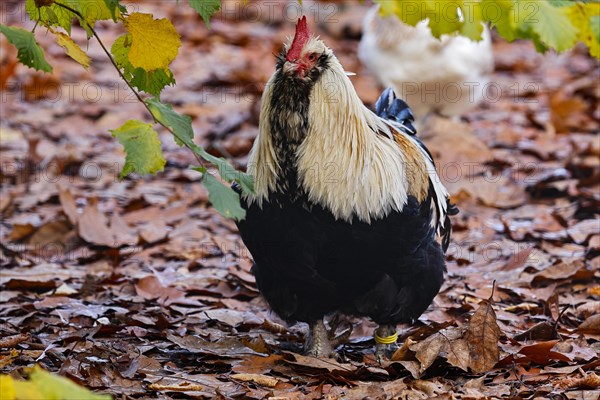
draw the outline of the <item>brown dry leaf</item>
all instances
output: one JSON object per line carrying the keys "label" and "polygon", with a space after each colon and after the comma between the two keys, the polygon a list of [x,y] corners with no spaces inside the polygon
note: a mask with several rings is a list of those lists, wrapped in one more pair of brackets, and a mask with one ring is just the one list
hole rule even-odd
{"label": "brown dry leaf", "polygon": [[51,74],[36,73],[23,85],[23,90],[25,97],[28,101],[36,101],[48,98],[51,99],[55,99],[59,98],[61,89],[61,84],[55,75],[57,73]]}
{"label": "brown dry leaf", "polygon": [[447,349],[449,341],[456,340],[462,336],[462,332],[457,329],[450,329],[446,330],[443,330],[435,334],[430,336],[427,339],[408,347],[417,354],[415,356],[421,364],[420,369],[420,373],[422,373],[430,367],[437,358],[441,352]]}
{"label": "brown dry leaf", "polygon": [[11,348],[15,347],[20,343],[24,342],[30,338],[29,335],[23,334],[16,334],[18,335],[14,335],[6,337],[0,339],[0,348]]}
{"label": "brown dry leaf", "polygon": [[567,229],[568,234],[576,243],[581,244],[585,242],[590,235],[599,234],[600,232],[600,219],[590,219],[581,221]]}
{"label": "brown dry leaf", "polygon": [[180,347],[193,353],[207,354],[223,358],[238,358],[241,356],[260,355],[243,344],[238,338],[228,336],[222,337],[213,342],[205,340],[195,336],[187,335],[189,336],[180,337],[168,332],[166,336],[167,339]]}
{"label": "brown dry leaf", "polygon": [[479,373],[489,371],[499,361],[499,351],[498,342],[500,337],[501,331],[497,323],[496,315],[493,309],[492,304],[489,300],[483,300],[475,313],[469,322],[465,338],[468,343],[469,351],[470,355],[469,366],[474,372]]}
{"label": "brown dry leaf", "polygon": [[584,261],[580,259],[576,259],[571,262],[567,261],[563,261],[548,267],[536,275],[533,280],[533,284],[547,280],[556,280],[567,279],[576,277],[579,279],[591,279],[595,275],[593,271],[587,268]]}
{"label": "brown dry leaf", "polygon": [[283,359],[283,356],[274,354],[267,356],[254,356],[246,357],[242,360],[233,366],[232,371],[237,373],[254,374],[265,374],[270,372],[274,368],[277,363]]}
{"label": "brown dry leaf", "polygon": [[169,231],[167,225],[160,219],[154,219],[140,227],[139,233],[141,238],[147,243],[151,244],[160,241],[166,237]]}
{"label": "brown dry leaf", "polygon": [[79,222],[78,227],[80,236],[88,242],[93,244],[98,245],[116,248],[126,245],[136,245],[138,238],[120,215],[115,212],[111,217],[109,227],[109,222],[105,215],[98,209],[98,198],[90,198],[83,212],[79,217]]}
{"label": "brown dry leaf", "polygon": [[185,292],[173,287],[165,286],[161,283],[157,277],[153,276],[147,276],[147,277],[140,279],[135,285],[137,295],[149,300],[154,300],[156,299],[159,304],[166,306],[176,303],[181,304],[194,304],[198,305],[200,304],[196,301],[185,299]]}
{"label": "brown dry leaf", "polygon": [[125,245],[136,245],[138,242],[138,236],[136,232],[131,228],[119,214],[115,212],[112,215],[110,219],[110,228],[112,232],[114,239],[114,247],[119,247]]}
{"label": "brown dry leaf", "polygon": [[469,348],[470,344],[465,338],[461,338],[456,340],[449,342],[447,350],[446,358],[450,364],[462,369],[463,371],[468,372],[469,367],[471,364],[471,360],[472,354]]}
{"label": "brown dry leaf", "polygon": [[558,342],[558,340],[551,340],[553,341],[542,342],[527,346],[525,346],[517,353],[524,355],[529,360],[537,364],[543,365],[547,365],[553,360],[559,360],[569,362],[573,361],[570,358],[558,352],[551,350]]}
{"label": "brown dry leaf", "polygon": [[79,217],[78,213],[77,208],[73,194],[67,189],[59,187],[59,198],[63,211],[68,218],[72,225],[76,225],[78,221]]}
{"label": "brown dry leaf", "polygon": [[600,388],[600,377],[594,372],[589,373],[591,374],[587,374],[583,377],[572,377],[560,380],[559,382],[555,384],[555,388],[563,390],[572,389],[596,389]]}
{"label": "brown dry leaf", "polygon": [[600,333],[600,314],[596,314],[589,317],[582,323],[581,323],[577,329],[578,332],[599,335]]}
{"label": "brown dry leaf", "polygon": [[587,118],[586,114],[584,113],[587,109],[587,105],[585,101],[578,96],[568,95],[563,89],[552,94],[550,98],[551,121],[557,132],[561,133],[568,132],[572,129],[578,129]]}
{"label": "brown dry leaf", "polygon": [[237,374],[233,374],[229,376],[233,379],[238,380],[246,382],[253,382],[263,386],[271,387],[275,387],[280,380],[266,375],[259,374],[245,373],[239,373]]}
{"label": "brown dry leaf", "polygon": [[310,369],[330,372],[345,373],[349,373],[355,371],[356,367],[351,364],[343,364],[331,359],[321,359],[288,352],[283,352],[291,359],[285,358],[283,362],[303,369]]}
{"label": "brown dry leaf", "polygon": [[514,340],[522,341],[523,340],[531,340],[546,341],[555,339],[560,338],[555,325],[547,322],[541,322],[521,333],[513,337]]}
{"label": "brown dry leaf", "polygon": [[150,384],[149,387],[150,389],[158,391],[171,391],[180,392],[197,391],[201,391],[203,388],[203,386],[186,381],[179,382],[167,385],[157,384],[159,383]]}
{"label": "brown dry leaf", "polygon": [[42,220],[39,215],[35,214],[21,214],[12,220],[12,230],[10,234],[10,241],[18,241],[31,234],[42,224]]}
{"label": "brown dry leaf", "polygon": [[79,223],[78,227],[80,236],[89,243],[111,247],[116,247],[114,241],[113,233],[108,226],[108,220],[104,214],[98,210],[98,198],[90,198],[83,212],[79,218]]}

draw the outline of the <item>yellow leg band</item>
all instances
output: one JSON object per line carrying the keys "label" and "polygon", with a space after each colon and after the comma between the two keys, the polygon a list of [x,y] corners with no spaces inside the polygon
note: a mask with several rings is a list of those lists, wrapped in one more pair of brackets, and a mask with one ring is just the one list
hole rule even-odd
{"label": "yellow leg band", "polygon": [[376,343],[381,344],[392,344],[396,342],[398,338],[398,334],[396,331],[393,335],[385,337],[380,337],[375,331],[374,338]]}

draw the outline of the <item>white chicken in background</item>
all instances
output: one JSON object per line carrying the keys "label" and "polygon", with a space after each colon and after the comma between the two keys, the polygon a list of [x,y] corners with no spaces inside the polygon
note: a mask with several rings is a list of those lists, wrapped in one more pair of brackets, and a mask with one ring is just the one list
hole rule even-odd
{"label": "white chicken in background", "polygon": [[494,66],[490,30],[485,25],[481,41],[477,42],[459,35],[443,35],[439,40],[433,36],[428,25],[428,20],[421,21],[414,27],[402,22],[395,16],[385,17],[379,16],[379,6],[374,6],[368,12],[364,21],[363,34],[359,47],[358,55],[363,64],[374,74],[384,87],[393,87],[398,96],[404,99],[413,111],[417,119],[422,119],[432,112],[449,117],[461,116],[480,102]]}

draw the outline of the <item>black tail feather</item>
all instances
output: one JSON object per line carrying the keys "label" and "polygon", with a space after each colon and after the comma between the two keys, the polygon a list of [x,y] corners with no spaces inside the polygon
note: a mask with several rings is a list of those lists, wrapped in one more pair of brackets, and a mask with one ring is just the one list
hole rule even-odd
{"label": "black tail feather", "polygon": [[387,88],[382,93],[376,103],[375,108],[375,112],[379,117],[400,123],[404,128],[404,133],[412,135],[416,135],[416,130],[413,124],[415,119],[411,110],[407,103],[401,99],[397,98],[392,88]]}

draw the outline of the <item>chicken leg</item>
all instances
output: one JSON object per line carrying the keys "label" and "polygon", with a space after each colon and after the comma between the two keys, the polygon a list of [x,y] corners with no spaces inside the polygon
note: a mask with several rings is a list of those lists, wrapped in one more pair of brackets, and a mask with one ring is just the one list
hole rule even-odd
{"label": "chicken leg", "polygon": [[319,358],[328,358],[333,352],[333,348],[329,340],[329,335],[322,318],[316,321],[316,322],[309,324],[309,333],[305,345],[305,351],[306,355]]}
{"label": "chicken leg", "polygon": [[[349,338],[352,332],[353,328],[352,324],[337,313],[329,322],[329,331],[325,326],[323,319],[319,320],[313,324],[309,324],[310,330],[305,346],[305,353],[310,356],[317,357],[331,357],[338,346],[346,342]],[[339,327],[343,328],[342,332],[336,336]]]}
{"label": "chicken leg", "polygon": [[385,324],[379,326],[375,332],[376,350],[376,357],[379,363],[386,359],[390,359],[394,353],[398,348],[396,341],[398,337],[396,327],[392,325]]}

